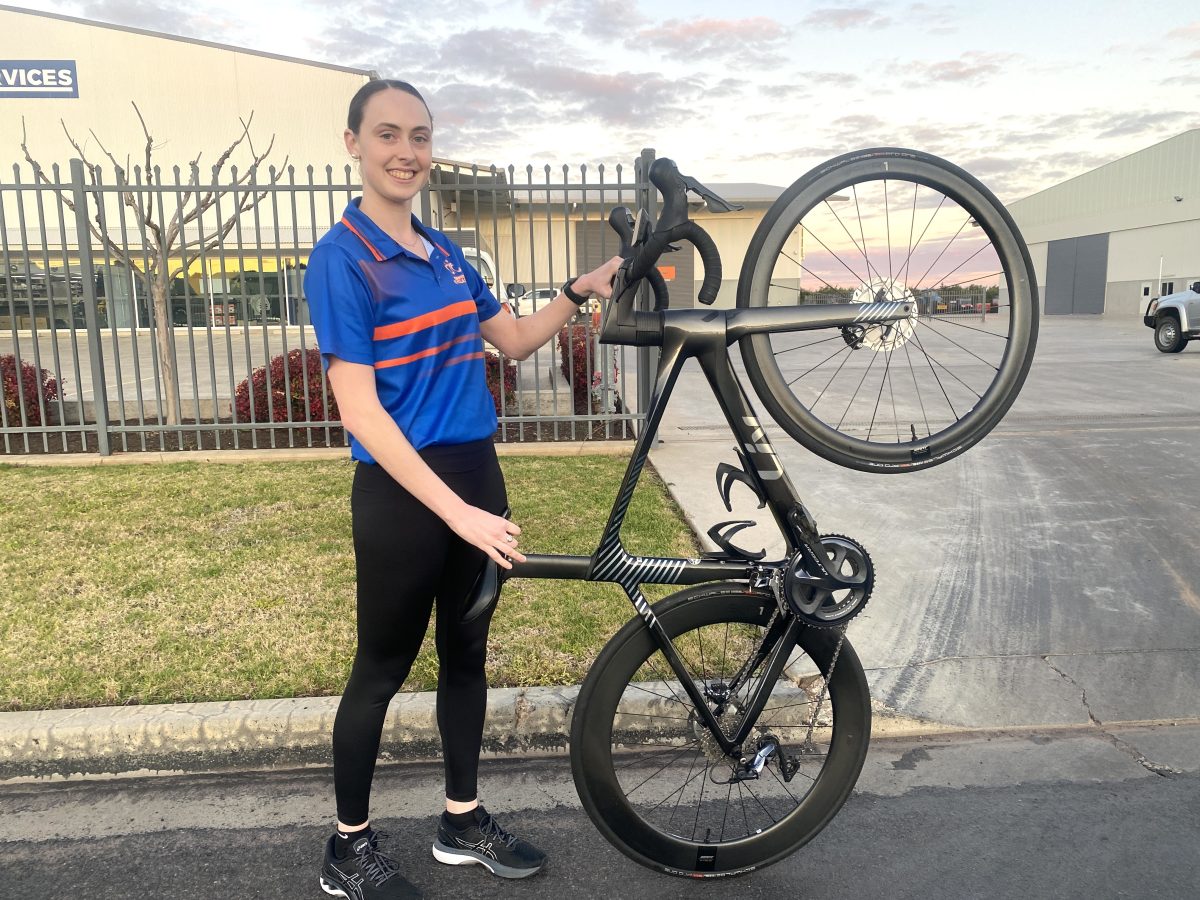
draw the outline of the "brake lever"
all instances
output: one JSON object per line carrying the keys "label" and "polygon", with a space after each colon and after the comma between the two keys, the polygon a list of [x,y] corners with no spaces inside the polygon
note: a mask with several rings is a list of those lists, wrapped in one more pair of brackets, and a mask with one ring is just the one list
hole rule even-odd
{"label": "brake lever", "polygon": [[703,197],[710,212],[716,214],[743,210],[744,206],[730,203],[726,201],[691,176],[686,176],[681,174],[681,180],[686,189]]}

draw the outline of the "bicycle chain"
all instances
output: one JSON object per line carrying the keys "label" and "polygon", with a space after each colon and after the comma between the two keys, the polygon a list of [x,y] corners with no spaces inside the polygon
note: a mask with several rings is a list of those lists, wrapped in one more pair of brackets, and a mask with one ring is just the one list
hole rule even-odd
{"label": "bicycle chain", "polygon": [[804,743],[801,749],[803,753],[812,753],[815,749],[812,743],[812,736],[822,706],[842,648],[846,637],[846,626],[840,627],[840,633],[829,668],[828,674],[824,675],[820,694],[809,723]]}

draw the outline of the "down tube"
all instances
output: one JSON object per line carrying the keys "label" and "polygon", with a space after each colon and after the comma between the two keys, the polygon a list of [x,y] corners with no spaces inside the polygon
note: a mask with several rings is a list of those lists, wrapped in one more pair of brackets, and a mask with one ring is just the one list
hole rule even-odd
{"label": "down tube", "polygon": [[703,371],[738,442],[748,474],[762,498],[766,501],[787,544],[789,553],[796,548],[795,526],[789,517],[792,512],[803,507],[797,492],[776,454],[731,363],[726,348],[704,352],[698,358]]}

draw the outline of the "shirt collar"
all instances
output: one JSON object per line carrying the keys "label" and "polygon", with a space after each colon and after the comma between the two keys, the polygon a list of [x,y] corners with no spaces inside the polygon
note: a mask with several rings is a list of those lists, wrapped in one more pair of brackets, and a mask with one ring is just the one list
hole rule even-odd
{"label": "shirt collar", "polygon": [[[405,248],[385,232],[360,209],[361,198],[357,197],[351,200],[343,213],[343,221],[363,242],[370,253],[379,261],[390,259],[402,254],[419,259],[421,258]],[[412,223],[417,233],[427,239],[439,250],[438,244],[428,233],[417,217],[413,214]]]}

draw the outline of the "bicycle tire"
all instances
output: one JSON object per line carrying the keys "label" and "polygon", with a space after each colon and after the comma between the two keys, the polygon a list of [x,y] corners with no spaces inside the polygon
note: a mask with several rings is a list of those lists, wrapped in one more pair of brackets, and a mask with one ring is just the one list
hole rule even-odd
{"label": "bicycle tire", "polygon": [[[910,301],[914,315],[891,328],[852,326],[824,340],[785,347],[786,339],[814,338],[814,332],[750,335],[740,342],[746,370],[758,396],[780,427],[798,442],[828,460],[855,470],[890,473],[918,470],[950,461],[987,435],[1009,409],[1025,381],[1037,343],[1039,300],[1030,254],[1011,216],[984,185],[957,166],[930,154],[898,148],[876,148],[845,154],[813,169],[788,188],[769,209],[750,242],[738,281],[738,308],[795,303]],[[912,190],[912,218],[901,218],[896,233],[888,186],[903,185],[894,195],[907,201]],[[924,225],[916,244],[918,197],[922,187],[943,197],[925,223],[930,198],[921,209]],[[977,244],[980,248],[942,279],[923,283],[933,271],[941,272]],[[847,216],[857,215],[857,235],[837,211],[842,202]],[[941,245],[941,250],[915,282],[911,277]],[[867,217],[875,231],[863,226],[863,201],[872,207]],[[964,324],[966,311],[980,313],[980,323]],[[788,252],[799,234],[799,252]],[[962,220],[957,232],[947,238],[955,222]],[[881,237],[888,256],[877,250]],[[832,281],[848,279],[851,289]],[[946,286],[949,276],[961,280]]]}
{"label": "bicycle tire", "polygon": [[[741,809],[732,806],[733,786],[715,788],[706,808],[704,782],[722,778],[732,762],[713,763],[696,738],[694,749],[678,742],[696,734],[695,720],[680,726],[679,699],[690,709],[686,696],[667,680],[648,682],[634,680],[638,672],[656,672],[666,664],[642,619],[636,618],[625,625],[604,647],[581,687],[572,721],[571,758],[573,775],[583,807],[604,837],[630,859],[660,872],[685,877],[724,877],[749,872],[784,859],[821,831],[848,798],[865,759],[870,733],[870,695],[860,661],[840,631],[803,628],[784,676],[775,685],[755,731],[774,732],[786,748],[795,748],[809,717],[823,716],[806,730],[825,748],[822,754],[808,754],[788,782],[804,795],[798,798],[781,777],[778,759],[768,761],[757,787],[737,787]],[[752,647],[754,630],[765,628],[778,610],[771,594],[748,590],[744,584],[716,583],[686,589],[656,604],[653,611],[686,662],[696,663],[696,653],[688,635],[696,634],[701,665],[714,671],[735,664],[724,651],[718,666],[714,646],[711,660],[704,660],[702,629],[724,627],[727,652],[731,627],[737,628],[734,643]],[[629,787],[645,770],[636,767],[665,753],[677,758],[681,770],[684,756],[704,759],[697,800],[679,821],[688,834],[673,833],[671,826],[693,779],[685,779],[669,825],[663,826],[664,811],[647,805],[659,791],[673,789],[674,772],[662,783],[665,765],[651,779],[657,782],[644,798],[631,798],[641,787]],[[716,791],[726,792],[720,835],[714,840],[719,809]],[[813,698],[836,656],[836,663],[826,689]],[[640,700],[648,685],[662,692],[658,699]],[[704,676],[702,690],[715,683]],[[702,814],[706,823],[702,838],[699,823]],[[746,799],[754,795],[760,809]]]}

